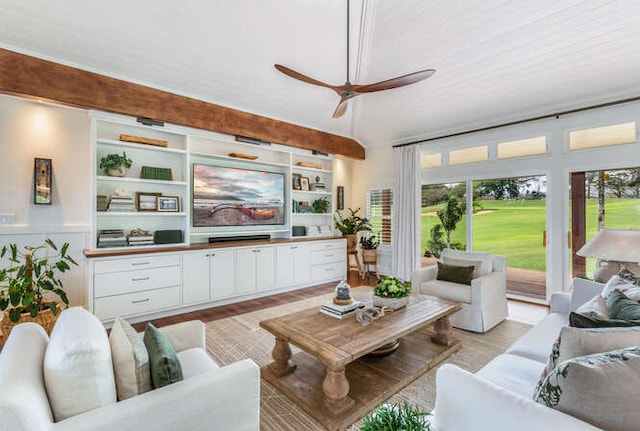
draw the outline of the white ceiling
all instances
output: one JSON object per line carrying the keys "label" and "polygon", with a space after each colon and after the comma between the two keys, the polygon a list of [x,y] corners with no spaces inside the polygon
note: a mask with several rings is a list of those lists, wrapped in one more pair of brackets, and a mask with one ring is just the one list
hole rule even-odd
{"label": "white ceiling", "polygon": [[330,84],[343,85],[346,75],[346,0],[120,0],[98,1],[76,0],[0,0],[0,47],[257,114],[353,138],[365,146],[403,142],[603,102],[640,95],[640,1],[627,0],[351,0],[351,82],[358,84],[372,83],[430,67],[438,71],[427,80],[402,88],[357,96],[342,119],[330,118],[339,100],[335,92],[287,78],[272,67],[277,62]]}

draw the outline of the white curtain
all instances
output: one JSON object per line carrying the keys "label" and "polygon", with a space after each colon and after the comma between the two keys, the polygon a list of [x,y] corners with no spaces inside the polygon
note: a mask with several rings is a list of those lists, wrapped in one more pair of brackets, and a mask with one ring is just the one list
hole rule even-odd
{"label": "white curtain", "polygon": [[410,280],[413,270],[419,267],[420,251],[420,198],[421,184],[420,161],[420,149],[418,144],[395,147],[396,155],[396,189],[394,195],[393,226],[392,241],[393,248],[392,261],[392,273],[403,280]]}

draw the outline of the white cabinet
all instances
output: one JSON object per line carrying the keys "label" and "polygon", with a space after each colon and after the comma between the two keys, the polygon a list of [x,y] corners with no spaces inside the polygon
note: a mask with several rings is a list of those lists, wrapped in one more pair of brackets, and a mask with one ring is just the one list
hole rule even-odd
{"label": "white cabinet", "polygon": [[311,260],[312,264],[311,273],[311,280],[314,282],[319,282],[339,279],[346,276],[346,240],[330,240],[324,241],[313,242],[311,246]]}
{"label": "white cabinet", "polygon": [[183,257],[183,304],[188,305],[229,297],[235,295],[235,250],[212,249],[192,252],[184,252]]}
{"label": "white cabinet", "polygon": [[262,247],[241,248],[237,249],[236,272],[237,281],[236,290],[237,294],[243,294],[272,289],[276,287],[275,278],[275,252],[273,246],[260,246]]}
{"label": "white cabinet", "polygon": [[93,293],[90,303],[90,309],[99,319],[107,321],[120,316],[127,317],[179,307],[181,303],[181,289],[182,263],[180,254],[149,254],[151,255],[111,258],[93,261],[92,281]]}
{"label": "white cabinet", "polygon": [[300,242],[276,247],[276,282],[279,287],[288,287],[308,283],[311,279],[311,248],[309,244]]}

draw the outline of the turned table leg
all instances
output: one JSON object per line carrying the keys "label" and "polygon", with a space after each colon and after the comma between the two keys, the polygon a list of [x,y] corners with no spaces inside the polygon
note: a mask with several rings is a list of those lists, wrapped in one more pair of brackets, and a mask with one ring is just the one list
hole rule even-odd
{"label": "turned table leg", "polygon": [[274,360],[269,366],[274,373],[275,374],[280,377],[288,374],[292,372],[297,368],[296,364],[291,361],[292,353],[288,342],[284,339],[276,337],[276,342],[272,352],[272,356]]}
{"label": "turned table leg", "polygon": [[445,346],[450,346],[452,343],[451,335],[452,331],[452,326],[448,316],[444,316],[436,321],[434,325],[435,335],[431,339],[434,344]]}
{"label": "turned table leg", "polygon": [[349,392],[350,386],[345,374],[345,367],[341,367],[333,369],[327,368],[326,375],[323,384],[323,391],[325,396],[325,400],[329,407],[333,409],[338,409],[343,406]]}

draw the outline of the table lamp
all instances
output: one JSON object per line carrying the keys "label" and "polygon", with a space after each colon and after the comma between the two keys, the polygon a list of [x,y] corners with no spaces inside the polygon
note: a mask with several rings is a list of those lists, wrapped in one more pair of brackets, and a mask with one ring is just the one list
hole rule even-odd
{"label": "table lamp", "polygon": [[640,274],[640,267],[637,262],[640,262],[640,230],[628,229],[602,229],[587,242],[576,254],[583,257],[593,257],[599,259],[600,265],[594,273],[594,281],[606,282],[623,267],[625,267],[634,272]]}

